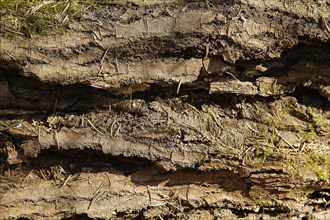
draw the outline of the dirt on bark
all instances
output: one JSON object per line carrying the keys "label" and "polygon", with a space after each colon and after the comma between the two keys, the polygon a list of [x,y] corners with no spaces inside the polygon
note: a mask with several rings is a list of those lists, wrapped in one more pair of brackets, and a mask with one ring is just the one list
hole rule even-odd
{"label": "dirt on bark", "polygon": [[270,0],[226,1],[137,1],[100,3],[86,7],[79,20],[69,20],[66,33],[28,38],[12,35],[21,33],[11,30],[5,19],[1,20],[0,83],[0,219],[309,219],[330,219],[330,87],[329,4],[325,1],[274,1]]}

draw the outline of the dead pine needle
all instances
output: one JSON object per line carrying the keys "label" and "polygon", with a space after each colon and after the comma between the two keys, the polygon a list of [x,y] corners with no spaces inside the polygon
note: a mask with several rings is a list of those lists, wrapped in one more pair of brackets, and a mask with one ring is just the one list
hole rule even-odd
{"label": "dead pine needle", "polygon": [[76,11],[76,12],[71,15],[72,17],[79,13],[81,13],[81,15],[85,13],[89,8],[94,6],[97,4],[92,4],[88,6],[85,8],[86,9]]}
{"label": "dead pine needle", "polygon": [[52,1],[45,1],[40,4],[35,6],[26,12],[25,15],[26,16],[34,14],[36,12],[44,6],[48,4],[50,4],[54,2]]}
{"label": "dead pine needle", "polygon": [[178,85],[176,92],[176,94],[179,94],[182,83],[183,79],[181,78]]}
{"label": "dead pine needle", "polygon": [[100,69],[97,74],[97,76],[100,76],[102,73],[103,69],[103,65],[101,63]]}
{"label": "dead pine needle", "polygon": [[39,169],[39,172],[41,176],[42,176],[44,180],[48,180],[48,179],[45,175],[42,169]]}
{"label": "dead pine needle", "polygon": [[64,14],[65,14],[68,9],[69,8],[71,3],[68,3],[61,13]]}
{"label": "dead pine needle", "polygon": [[64,183],[63,183],[61,187],[65,186],[72,177],[72,174],[70,174],[66,179]]}
{"label": "dead pine needle", "polygon": [[205,55],[204,60],[207,60],[208,59],[209,51],[210,44],[208,43],[206,46],[205,51]]}
{"label": "dead pine needle", "polygon": [[32,169],[28,174],[23,180],[21,183],[21,185],[23,185],[31,175],[32,174],[34,170]]}
{"label": "dead pine needle", "polygon": [[98,187],[94,192],[93,195],[94,195],[98,194],[100,190],[104,184],[106,180],[104,179]]}
{"label": "dead pine needle", "polygon": [[147,188],[149,200],[149,206],[153,205],[152,204],[152,199],[150,190],[148,185],[147,184]]}
{"label": "dead pine needle", "polygon": [[69,16],[67,15],[62,19],[61,24],[62,25],[68,21],[69,20]]}
{"label": "dead pine needle", "polygon": [[101,64],[103,63],[108,52],[110,48],[111,47],[108,47],[102,57],[100,61],[100,65]]}
{"label": "dead pine needle", "polygon": [[94,202],[95,202],[97,198],[96,195],[94,196],[93,197],[91,200],[87,209],[89,210]]}
{"label": "dead pine needle", "polygon": [[115,64],[116,72],[119,73],[119,63],[117,58],[115,58]]}
{"label": "dead pine needle", "polygon": [[60,150],[60,144],[57,131],[55,131],[54,135],[55,133],[55,138],[58,150],[59,148]]}
{"label": "dead pine needle", "polygon": [[328,32],[330,33],[330,29],[328,25],[328,23],[326,18],[322,16],[322,19],[323,25]]}
{"label": "dead pine needle", "polygon": [[64,174],[67,173],[62,166],[58,165],[57,166],[59,172]]}
{"label": "dead pine needle", "polygon": [[232,76],[235,80],[240,81],[237,77],[228,71],[226,71],[224,72],[230,76]]}
{"label": "dead pine needle", "polygon": [[109,176],[108,173],[105,173],[107,177],[109,185],[109,190],[111,186],[111,181]]}
{"label": "dead pine needle", "polygon": [[103,134],[102,132],[95,127],[89,119],[87,119],[87,121],[93,129],[97,131],[98,133]]}
{"label": "dead pine needle", "polygon": [[253,128],[246,122],[245,123],[250,130],[254,132],[259,134],[260,132]]}
{"label": "dead pine needle", "polygon": [[293,149],[295,149],[295,147],[281,135],[280,134],[276,128],[275,131],[275,132],[278,136],[279,137],[290,147]]}
{"label": "dead pine needle", "polygon": [[19,35],[24,36],[24,34],[20,32],[9,29],[5,28],[5,30],[14,34],[15,34]]}
{"label": "dead pine needle", "polygon": [[102,191],[100,191],[104,184],[106,180],[104,179],[98,187],[94,192],[92,196],[93,196],[91,200],[87,209],[89,210],[93,204],[95,202],[99,199],[106,193],[108,192],[104,191],[103,193],[99,193]]}
{"label": "dead pine needle", "polygon": [[128,202],[128,201],[133,199],[133,197],[128,197],[130,198],[124,199],[115,204],[109,211],[106,216],[108,219],[108,217],[111,213],[114,209],[115,210],[116,207],[127,202]]}

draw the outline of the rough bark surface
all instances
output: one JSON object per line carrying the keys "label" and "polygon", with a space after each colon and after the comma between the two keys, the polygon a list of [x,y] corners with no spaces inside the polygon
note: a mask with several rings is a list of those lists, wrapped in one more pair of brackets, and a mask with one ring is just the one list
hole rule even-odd
{"label": "rough bark surface", "polygon": [[126,4],[115,3],[88,7],[79,21],[70,21],[68,31],[62,35],[36,36],[30,39],[1,34],[0,69],[0,219],[169,219],[299,219],[303,218],[330,219],[330,89],[329,2],[320,0],[310,1],[277,1],[269,0],[225,1],[207,0],[203,1],[132,1]]}

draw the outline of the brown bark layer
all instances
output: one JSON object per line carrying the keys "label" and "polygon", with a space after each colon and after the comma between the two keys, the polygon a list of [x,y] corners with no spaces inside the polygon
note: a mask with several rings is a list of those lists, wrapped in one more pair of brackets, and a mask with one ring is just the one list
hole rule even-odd
{"label": "brown bark layer", "polygon": [[125,4],[116,3],[87,8],[79,21],[71,21],[64,35],[38,36],[28,39],[6,35],[1,36],[0,68],[0,219],[107,219],[114,218],[163,219],[167,218],[190,219],[296,219],[305,218],[330,219],[329,205],[330,197],[330,99],[329,6],[325,1],[249,1],[137,1]]}

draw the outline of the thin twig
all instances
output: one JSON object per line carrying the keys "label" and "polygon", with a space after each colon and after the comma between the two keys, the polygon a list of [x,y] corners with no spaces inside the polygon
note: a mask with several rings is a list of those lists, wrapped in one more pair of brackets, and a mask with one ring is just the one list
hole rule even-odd
{"label": "thin twig", "polygon": [[219,28],[214,24],[213,27],[214,25],[214,27],[217,31],[220,36],[221,34],[221,32]]}
{"label": "thin twig", "polygon": [[99,199],[106,193],[108,192],[106,191],[105,191],[100,194],[100,190],[103,185],[105,181],[105,178],[96,190],[95,190],[93,194],[93,198],[91,200],[89,204],[88,209],[90,209],[90,208],[94,202],[95,202]]}
{"label": "thin twig", "polygon": [[81,118],[81,127],[84,127],[84,115],[82,115]]}
{"label": "thin twig", "polygon": [[282,136],[280,135],[277,129],[275,129],[276,134],[289,146],[294,149],[296,148]]}
{"label": "thin twig", "polygon": [[72,178],[72,174],[70,174],[66,179],[64,183],[63,183],[61,187],[65,186],[70,179]]}
{"label": "thin twig", "polygon": [[168,205],[170,205],[175,208],[179,210],[184,217],[186,220],[187,218],[187,216],[186,216],[181,208],[176,206],[177,205],[171,204],[173,203],[168,203]]}
{"label": "thin twig", "polygon": [[103,63],[106,56],[110,48],[111,47],[108,47],[102,57],[100,61],[100,65],[101,64]]}
{"label": "thin twig", "polygon": [[254,132],[259,134],[260,132],[254,129],[246,122],[245,123],[249,129],[253,131]]}
{"label": "thin twig", "polygon": [[[98,34],[94,31],[92,31],[93,34],[93,38],[96,43],[96,40],[100,40],[101,40],[101,39]],[[98,39],[96,39],[96,38],[97,38]]]}
{"label": "thin twig", "polygon": [[119,65],[118,60],[119,59],[115,58],[115,64],[116,72],[119,73]]}
{"label": "thin twig", "polygon": [[68,3],[61,13],[64,14],[68,9],[71,3]]}
{"label": "thin twig", "polygon": [[209,42],[206,46],[205,51],[205,55],[204,59],[205,61],[208,57],[209,53],[209,46],[210,48]]}
{"label": "thin twig", "polygon": [[178,85],[176,92],[176,94],[179,94],[182,83],[183,79],[181,78]]}
{"label": "thin twig", "polygon": [[108,173],[105,173],[107,177],[109,184],[109,190],[111,186],[111,181],[109,176]]}
{"label": "thin twig", "polygon": [[240,4],[240,7],[238,13],[233,17],[231,17],[231,19],[235,19],[236,18],[237,19],[240,15],[242,11],[242,4]]}
{"label": "thin twig", "polygon": [[93,195],[94,195],[98,194],[100,190],[104,184],[105,183],[105,179],[104,179],[99,186],[94,192]]}
{"label": "thin twig", "polygon": [[163,206],[168,204],[168,202],[165,202],[163,203],[156,204],[152,205],[148,205],[151,207],[156,207]]}
{"label": "thin twig", "polygon": [[120,123],[118,127],[113,135],[113,137],[116,137],[117,133],[118,134],[121,127],[121,125]]}
{"label": "thin twig", "polygon": [[87,209],[89,210],[93,203],[96,201],[97,197],[96,196],[98,195],[93,196],[93,198],[91,200]]}
{"label": "thin twig", "polygon": [[108,216],[117,206],[130,200],[134,198],[133,197],[129,197],[131,198],[128,198],[124,200],[119,201],[119,202],[110,209],[106,216],[107,218]]}
{"label": "thin twig", "polygon": [[62,166],[58,165],[57,164],[58,170],[59,172],[64,174],[67,173],[63,168]]}
{"label": "thin twig", "polygon": [[330,27],[329,29],[328,23],[325,17],[322,16],[322,20],[325,27],[328,32],[330,32]]}
{"label": "thin twig", "polygon": [[213,112],[210,113],[217,125],[223,130],[224,130],[224,128],[217,119]]}
{"label": "thin twig", "polygon": [[32,169],[28,174],[23,180],[21,184],[22,186],[26,181],[31,175],[34,170]]}
{"label": "thin twig", "polygon": [[302,152],[304,151],[307,146],[309,146],[309,143],[308,145],[305,143],[303,143],[303,144],[299,151]]}
{"label": "thin twig", "polygon": [[198,113],[200,113],[200,112],[197,108],[192,105],[188,103],[187,102],[187,106],[188,106],[194,110]]}
{"label": "thin twig", "polygon": [[206,4],[209,9],[210,7],[209,2],[210,1],[206,0]]}
{"label": "thin twig", "polygon": [[44,180],[48,180],[48,179],[45,175],[42,169],[39,169],[39,172],[44,179]]}
{"label": "thin twig", "polygon": [[156,216],[158,217],[162,220],[163,220],[165,219],[161,216],[160,215]]}
{"label": "thin twig", "polygon": [[111,123],[110,130],[110,136],[113,137],[114,137],[114,131],[113,130],[116,123],[116,118],[113,119],[115,120]]}
{"label": "thin twig", "polygon": [[24,36],[24,34],[20,32],[15,31],[7,28],[5,28],[5,32],[6,31],[16,34]]}
{"label": "thin twig", "polygon": [[29,10],[25,13],[25,16],[34,14],[36,12],[44,6],[48,4],[50,4],[54,2],[52,1],[45,1],[40,4],[35,6]]}
{"label": "thin twig", "polygon": [[100,76],[103,70],[103,65],[101,64],[99,72],[98,71],[97,76]]}
{"label": "thin twig", "polygon": [[238,81],[240,81],[237,77],[228,71],[225,71],[225,73],[231,76]]}
{"label": "thin twig", "polygon": [[77,11],[70,16],[72,17],[81,12],[84,13],[85,12],[91,7],[97,4],[92,4],[88,6],[83,10],[81,10]]}
{"label": "thin twig", "polygon": [[62,26],[69,18],[69,16],[67,15],[62,19],[61,24]]}
{"label": "thin twig", "polygon": [[6,54],[14,60],[18,60],[16,58],[7,51],[5,51],[5,55]]}
{"label": "thin twig", "polygon": [[152,202],[151,193],[148,185],[147,184],[147,188],[149,199],[149,206],[151,206]]}
{"label": "thin twig", "polygon": [[54,135],[55,133],[55,138],[58,150],[59,148],[60,150],[60,144],[57,132],[56,130],[55,132]]}
{"label": "thin twig", "polygon": [[93,129],[95,129],[98,133],[103,134],[102,132],[95,127],[89,119],[87,119],[87,121]]}

